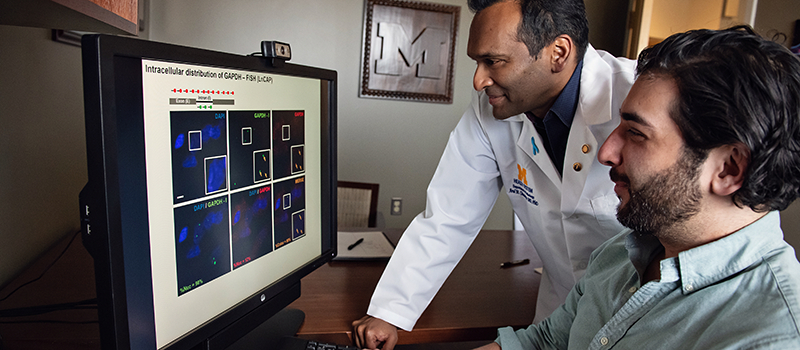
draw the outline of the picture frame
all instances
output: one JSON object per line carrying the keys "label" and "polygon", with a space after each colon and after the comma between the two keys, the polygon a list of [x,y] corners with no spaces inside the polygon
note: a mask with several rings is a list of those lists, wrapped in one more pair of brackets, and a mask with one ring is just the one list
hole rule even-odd
{"label": "picture frame", "polygon": [[461,7],[443,4],[400,0],[365,0],[362,49],[362,64],[361,68],[359,97],[371,98],[452,104],[453,99],[453,81],[456,45]]}

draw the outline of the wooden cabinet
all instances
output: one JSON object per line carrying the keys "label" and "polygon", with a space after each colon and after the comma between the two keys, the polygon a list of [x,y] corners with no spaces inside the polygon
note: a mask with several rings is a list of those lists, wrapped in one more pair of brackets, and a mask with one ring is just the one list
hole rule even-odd
{"label": "wooden cabinet", "polygon": [[22,26],[116,34],[127,34],[138,35],[138,0],[0,0],[0,24]]}

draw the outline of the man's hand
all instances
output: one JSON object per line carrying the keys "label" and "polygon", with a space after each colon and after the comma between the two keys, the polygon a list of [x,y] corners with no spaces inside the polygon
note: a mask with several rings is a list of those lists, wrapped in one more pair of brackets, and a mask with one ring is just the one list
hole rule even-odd
{"label": "man's hand", "polygon": [[398,335],[396,327],[380,319],[370,316],[366,316],[353,322],[353,337],[357,347],[368,349],[375,349],[392,350],[396,344],[398,339]]}

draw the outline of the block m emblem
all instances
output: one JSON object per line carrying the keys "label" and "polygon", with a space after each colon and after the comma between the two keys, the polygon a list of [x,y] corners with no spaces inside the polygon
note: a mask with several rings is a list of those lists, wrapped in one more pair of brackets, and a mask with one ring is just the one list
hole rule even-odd
{"label": "block m emblem", "polygon": [[376,74],[400,76],[404,68],[416,66],[416,77],[437,79],[444,78],[440,74],[442,67],[440,63],[440,57],[442,50],[442,46],[448,42],[448,32],[442,29],[426,27],[415,37],[411,40],[402,26],[394,23],[378,22],[377,34],[382,40],[380,57],[376,60],[375,69]]}

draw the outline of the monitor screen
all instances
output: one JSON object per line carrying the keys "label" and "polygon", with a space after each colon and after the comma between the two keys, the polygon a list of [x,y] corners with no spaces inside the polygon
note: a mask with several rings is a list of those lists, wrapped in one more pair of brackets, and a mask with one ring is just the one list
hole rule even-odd
{"label": "monitor screen", "polygon": [[81,194],[85,246],[94,257],[103,349],[182,349],[196,346],[223,348],[298,297],[300,278],[335,256],[336,208],[336,72],[255,56],[243,56],[117,36],[91,35],[82,40],[89,181]]}

